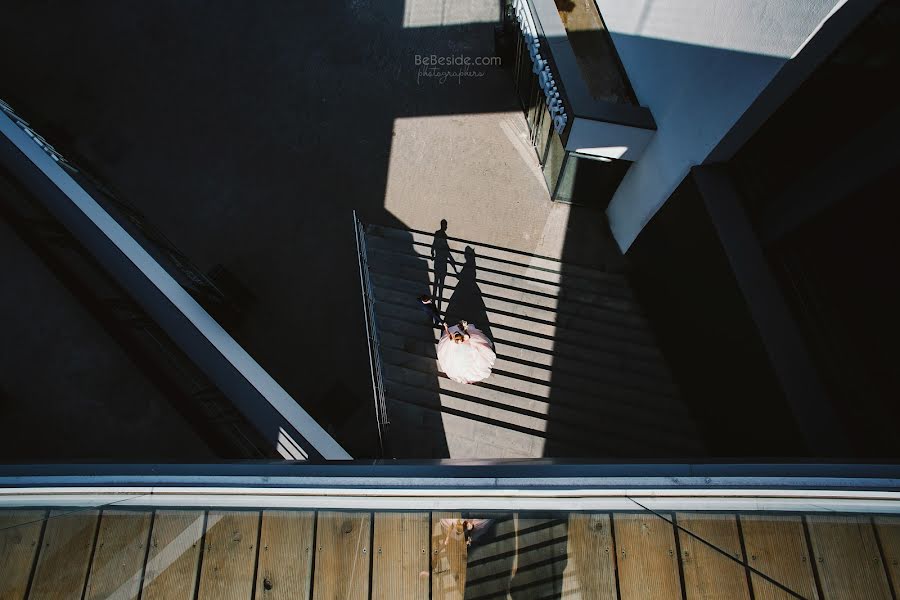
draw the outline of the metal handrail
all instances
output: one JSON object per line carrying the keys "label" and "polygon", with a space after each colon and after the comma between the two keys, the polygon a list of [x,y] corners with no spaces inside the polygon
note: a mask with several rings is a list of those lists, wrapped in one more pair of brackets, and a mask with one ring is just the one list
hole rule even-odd
{"label": "metal handrail", "polygon": [[364,225],[360,220],[355,210],[353,210],[353,217],[364,314],[366,324],[375,413],[381,456],[385,456],[385,442],[390,424],[387,413],[383,381],[382,362],[380,351],[381,346],[376,321],[374,302],[373,286],[369,275]]}

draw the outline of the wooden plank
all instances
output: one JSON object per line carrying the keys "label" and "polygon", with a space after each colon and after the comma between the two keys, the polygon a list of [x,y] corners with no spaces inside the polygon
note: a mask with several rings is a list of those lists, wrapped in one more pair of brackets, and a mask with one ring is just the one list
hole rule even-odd
{"label": "wooden plank", "polygon": [[130,511],[106,510],[101,513],[99,529],[88,578],[85,597],[89,600],[103,600],[110,598],[125,600],[138,597],[149,535],[152,513],[148,511]]}
{"label": "wooden plank", "polygon": [[[797,516],[754,515],[740,515],[741,527],[749,565],[758,571],[773,579],[802,597],[811,600],[819,600],[819,595],[816,587],[812,564],[801,517]],[[796,598],[759,575],[751,573],[751,579],[755,600],[785,600]]]}
{"label": "wooden plank", "polygon": [[[520,521],[516,514],[496,515],[492,517],[493,524],[490,531],[468,547],[467,557],[465,598],[505,598],[507,592],[511,587],[517,559],[517,549],[523,542],[520,537],[522,533],[519,529]],[[524,587],[528,582],[524,579],[519,581]],[[528,594],[517,594],[517,598]],[[539,533],[533,537],[542,537]]]}
{"label": "wooden plank", "polygon": [[313,595],[315,599],[330,600],[336,598],[350,600],[366,600],[369,595],[369,580],[371,541],[371,513],[359,513],[322,511],[318,513],[316,529],[315,579],[313,587]]}
{"label": "wooden plank", "polygon": [[50,512],[46,526],[29,598],[43,600],[80,600],[84,589],[97,527],[99,513],[95,510],[56,510]]}
{"label": "wooden plank", "polygon": [[[514,514],[492,515],[489,527],[467,548],[462,533],[463,521],[451,522],[453,528],[448,528],[442,525],[442,530],[451,532],[448,552],[453,552],[455,546],[465,553],[465,586],[463,593],[465,598],[505,598],[509,592],[516,563],[518,537],[517,520]],[[464,521],[481,519],[463,515]],[[521,582],[524,588],[529,583],[523,579]],[[528,594],[517,594],[524,597]]]}
{"label": "wooden plank", "polygon": [[510,545],[510,549],[514,552],[513,571],[509,584],[510,595],[515,598],[523,597],[532,598],[559,598],[562,592],[564,572],[568,557],[568,517],[525,517],[518,515],[515,520],[515,545]]}
{"label": "wooden plank", "polygon": [[[673,525],[665,520],[654,515],[642,513],[622,513],[613,515],[614,530],[616,541],[621,600],[644,599],[682,599],[681,586]],[[662,515],[669,519],[671,515]]]}
{"label": "wooden plank", "polygon": [[892,584],[895,593],[900,594],[900,518],[896,517],[874,517],[874,523],[880,540],[887,572]]}
{"label": "wooden plank", "polygon": [[812,550],[823,593],[826,598],[877,600],[891,598],[887,577],[878,549],[873,526],[868,517],[856,516],[813,515],[807,517]]}
{"label": "wooden plank", "polygon": [[24,598],[38,548],[43,521],[46,516],[46,510],[2,510],[0,514],[0,600],[20,600]]}
{"label": "wooden plank", "polygon": [[609,514],[595,514],[573,513],[568,517],[567,552],[568,557],[561,597],[574,600],[580,598],[586,599],[613,600],[617,599],[615,552],[612,534],[612,523]]}
{"label": "wooden plank", "polygon": [[461,513],[447,512],[433,512],[431,519],[432,532],[431,543],[432,595],[433,600],[462,600],[465,595],[466,581],[467,553],[465,543],[452,535],[448,536],[449,531],[447,526],[461,519]]}
{"label": "wooden plank", "polygon": [[375,600],[425,600],[429,599],[430,573],[430,541],[429,537],[430,521],[430,514],[426,512],[414,512],[412,513],[376,513],[374,517],[372,597]]}
{"label": "wooden plank", "polygon": [[154,517],[143,585],[142,600],[192,600],[195,590],[199,566],[200,554],[203,539],[205,515],[203,511],[158,510]]}
{"label": "wooden plank", "polygon": [[314,537],[315,513],[311,511],[263,511],[258,572],[256,583],[256,599],[272,600],[292,599],[307,600],[310,596],[312,580],[312,562],[314,551]]}
{"label": "wooden plank", "polygon": [[250,600],[253,589],[253,576],[256,563],[258,530],[260,516],[258,512],[243,511],[209,511],[203,551],[198,599],[203,600]]}
{"label": "wooden plank", "polygon": [[[681,553],[681,558],[686,596],[687,600],[713,598],[727,600],[749,600],[750,596],[736,516],[728,514],[696,513],[676,513],[676,521],[682,530],[678,531]],[[699,537],[725,552],[727,556],[719,552],[694,536]]]}

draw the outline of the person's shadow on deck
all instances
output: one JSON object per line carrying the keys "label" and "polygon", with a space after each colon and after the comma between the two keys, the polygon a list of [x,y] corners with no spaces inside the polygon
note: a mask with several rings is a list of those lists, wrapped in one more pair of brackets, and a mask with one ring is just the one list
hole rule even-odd
{"label": "person's shadow on deck", "polygon": [[445,320],[448,325],[454,325],[462,319],[474,325],[493,341],[493,337],[486,307],[482,294],[477,282],[476,252],[471,246],[467,246],[464,251],[465,263],[458,264],[457,281],[445,313]]}
{"label": "person's shadow on deck", "polygon": [[443,298],[444,283],[447,273],[448,262],[458,273],[457,265],[454,260],[448,244],[448,237],[446,232],[448,225],[446,220],[442,219],[440,225],[440,229],[435,231],[430,253],[434,263],[434,278],[432,291],[432,295],[436,308],[440,311]]}

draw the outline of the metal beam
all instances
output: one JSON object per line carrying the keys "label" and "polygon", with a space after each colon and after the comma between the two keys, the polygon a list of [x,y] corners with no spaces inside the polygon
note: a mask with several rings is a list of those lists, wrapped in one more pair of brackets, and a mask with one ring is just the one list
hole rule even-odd
{"label": "metal beam", "polygon": [[31,128],[0,109],[0,160],[20,181],[84,246],[94,257],[226,395],[283,457],[292,460],[314,459],[345,460],[351,457],[208,313],[137,241],[62,168],[56,158],[29,133]]}

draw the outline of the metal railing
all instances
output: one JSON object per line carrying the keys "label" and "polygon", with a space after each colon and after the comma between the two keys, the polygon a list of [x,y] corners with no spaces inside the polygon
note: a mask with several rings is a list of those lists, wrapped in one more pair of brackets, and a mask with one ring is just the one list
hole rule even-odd
{"label": "metal railing", "polygon": [[364,316],[366,324],[375,413],[381,456],[385,457],[386,446],[389,446],[387,436],[390,424],[387,413],[383,383],[382,362],[380,351],[380,341],[376,321],[373,287],[369,274],[364,224],[360,220],[354,209],[353,214],[354,228],[356,240]]}

